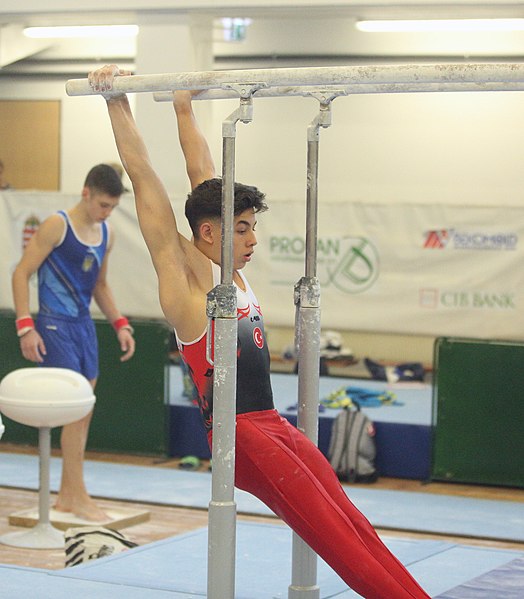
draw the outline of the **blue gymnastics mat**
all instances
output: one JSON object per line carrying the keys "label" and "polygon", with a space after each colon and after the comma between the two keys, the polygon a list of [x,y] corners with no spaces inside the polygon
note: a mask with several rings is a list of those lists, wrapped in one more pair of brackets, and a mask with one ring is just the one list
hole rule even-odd
{"label": "blue gymnastics mat", "polygon": [[524,596],[524,557],[520,557],[499,567],[462,584],[439,596],[439,599],[493,599],[497,598],[510,599],[522,599]]}
{"label": "blue gymnastics mat", "polygon": [[[103,597],[118,599],[126,593],[131,599],[180,598],[195,599],[205,597],[207,585],[207,529],[202,529],[139,547],[117,555],[91,561],[74,567],[56,571],[37,571],[30,569],[0,567],[3,599],[20,599],[31,587],[31,599],[65,599],[67,590],[76,599]],[[522,553],[513,551],[476,548],[439,541],[420,541],[383,537],[384,542],[433,598],[450,591],[466,581],[488,575],[524,557]],[[236,538],[236,599],[283,599],[287,597],[291,574],[292,546],[292,533],[286,526],[238,522]],[[353,599],[359,596],[347,586],[323,560],[318,559],[318,577],[321,598]],[[498,578],[497,592],[505,589],[503,580]],[[513,597],[505,594],[491,594],[490,599],[498,597]],[[524,590],[523,579],[519,589]],[[464,596],[454,594],[453,599]]]}
{"label": "blue gymnastics mat", "polygon": [[[426,493],[409,492],[375,489],[371,486],[353,486],[344,487],[351,500],[362,511],[375,527],[382,528],[510,541],[524,542],[524,503],[519,502],[487,500]],[[88,490],[94,496],[110,499],[194,508],[207,509],[211,494],[211,473],[187,472],[170,468],[148,467],[92,461],[85,461],[85,478]],[[0,486],[38,490],[38,456],[0,452]],[[237,491],[235,496],[239,513],[259,515],[272,515],[271,511],[255,497],[243,491]],[[58,491],[61,467],[61,458],[52,458],[50,466],[50,486],[52,491]]]}

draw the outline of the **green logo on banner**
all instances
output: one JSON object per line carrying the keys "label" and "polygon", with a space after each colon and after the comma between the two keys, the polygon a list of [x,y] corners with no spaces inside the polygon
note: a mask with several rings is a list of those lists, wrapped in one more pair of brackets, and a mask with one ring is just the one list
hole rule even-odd
{"label": "green logo on banner", "polygon": [[370,288],[377,279],[379,272],[379,256],[375,247],[368,239],[359,237],[349,237],[343,239],[344,252],[334,268],[328,268],[329,282],[342,291],[349,293],[360,293]]}
{"label": "green logo on banner", "polygon": [[[317,256],[318,276],[320,283],[323,287],[333,286],[345,293],[357,294],[370,288],[378,278],[379,272],[379,255],[377,249],[367,238],[347,236],[340,238],[319,239],[317,243]],[[271,260],[277,262],[298,263],[303,264],[305,253],[305,240],[301,237],[272,236],[270,242]],[[273,280],[273,284],[286,284],[293,283],[292,276],[300,276],[297,272],[292,275],[288,272],[288,276],[279,276],[278,280]]]}

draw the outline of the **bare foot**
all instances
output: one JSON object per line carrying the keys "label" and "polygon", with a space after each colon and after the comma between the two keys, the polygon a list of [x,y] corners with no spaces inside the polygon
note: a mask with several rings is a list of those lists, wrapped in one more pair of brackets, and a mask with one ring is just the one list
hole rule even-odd
{"label": "bare foot", "polygon": [[76,517],[83,520],[94,522],[104,522],[111,519],[106,512],[99,508],[93,500],[89,497],[85,499],[67,502],[69,503],[63,502],[58,499],[56,503],[53,507],[56,511],[67,513],[71,513]]}

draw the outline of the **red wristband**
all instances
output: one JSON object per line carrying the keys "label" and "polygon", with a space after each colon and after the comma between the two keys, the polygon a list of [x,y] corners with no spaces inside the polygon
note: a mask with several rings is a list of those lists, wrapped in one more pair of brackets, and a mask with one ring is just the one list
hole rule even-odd
{"label": "red wristband", "polygon": [[28,316],[27,317],[23,317],[16,319],[15,323],[18,337],[21,337],[31,330],[35,328],[34,322],[32,317]]}
{"label": "red wristband", "polygon": [[125,317],[120,317],[112,323],[114,330],[118,333],[119,330],[123,328],[127,328],[128,329],[132,332],[133,330],[127,318]]}

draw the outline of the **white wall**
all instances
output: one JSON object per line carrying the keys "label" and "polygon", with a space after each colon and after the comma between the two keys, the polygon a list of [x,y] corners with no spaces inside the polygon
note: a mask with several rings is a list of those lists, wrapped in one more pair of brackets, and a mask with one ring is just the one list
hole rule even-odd
{"label": "white wall", "polygon": [[[403,94],[342,97],[333,102],[333,125],[321,132],[319,192],[321,197],[341,201],[352,199],[386,202],[401,201],[520,205],[524,188],[524,170],[521,166],[524,153],[522,92],[479,92],[475,93]],[[266,192],[270,201],[305,197],[306,127],[318,111],[316,100],[300,98],[275,98],[255,100],[254,121],[248,125],[239,124],[237,131],[237,179],[258,184]],[[118,160],[103,99],[97,97],[66,97],[63,81],[13,79],[0,79],[0,99],[57,99],[61,101],[61,187],[64,192],[78,192],[87,171],[94,163]],[[221,121],[237,106],[235,101],[216,101],[213,107],[213,124],[209,136],[217,164],[221,163]],[[166,114],[166,126],[172,127],[172,113],[163,106],[159,106]],[[165,149],[167,154],[177,146],[174,139],[172,146]],[[168,180],[172,171],[163,174]]]}
{"label": "white wall", "polygon": [[[522,95],[516,92],[475,93],[403,94],[340,97],[333,104],[333,124],[329,129],[321,130],[319,186],[319,196],[339,201],[417,202],[463,204],[521,204],[524,187],[524,170],[520,167],[524,149],[524,140],[519,131],[524,123],[524,114],[521,109]],[[254,182],[267,191],[269,200],[300,198],[305,196],[306,127],[319,110],[316,100],[299,98],[280,98],[255,101],[254,122],[237,128],[237,179]],[[219,101],[214,108],[215,122],[214,140],[220,135],[219,122],[235,105],[227,101]]]}
{"label": "white wall", "polygon": [[[357,199],[384,202],[519,203],[524,182],[520,162],[524,148],[520,132],[523,123],[522,92],[365,95],[339,98],[333,103],[333,126],[321,132],[320,195],[335,200]],[[191,54],[191,42],[198,46],[194,32],[205,27],[206,16],[193,17],[148,14],[141,15],[141,32],[135,45],[125,42],[122,47],[100,45],[100,63],[119,53],[129,58],[135,47],[137,73],[211,69],[205,53],[216,53],[220,67],[230,69],[309,64],[337,64],[344,60],[369,62],[375,55],[378,62],[404,55],[427,61],[467,60],[475,61],[475,56],[520,57],[524,51],[524,34],[365,34],[355,31],[353,18],[255,18],[243,43],[215,43],[205,52]],[[319,109],[316,99],[292,98],[256,99],[253,124],[238,125],[237,178],[260,185],[273,201],[305,197],[306,128]],[[76,192],[87,170],[96,162],[118,160],[102,98],[70,98],[64,92],[65,78],[35,77],[0,76],[0,99],[60,99],[62,107],[61,186],[64,192]],[[188,186],[178,180],[185,175],[173,163],[180,162],[172,109],[139,95],[137,120],[151,149],[152,158],[168,189],[179,196]],[[238,106],[235,101],[219,101],[201,111],[207,117],[204,126],[219,167],[221,159],[221,121]],[[41,54],[48,60],[70,54],[85,61],[93,52],[93,39],[76,45],[60,42]],[[193,28],[193,43],[187,25]]]}

